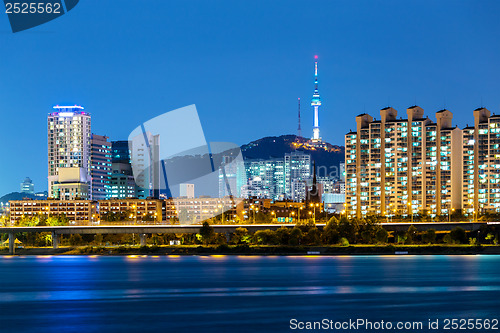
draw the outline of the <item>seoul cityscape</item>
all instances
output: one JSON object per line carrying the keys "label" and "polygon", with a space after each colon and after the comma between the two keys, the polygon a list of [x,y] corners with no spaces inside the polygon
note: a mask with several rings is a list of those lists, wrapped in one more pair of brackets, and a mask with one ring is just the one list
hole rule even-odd
{"label": "seoul cityscape", "polygon": [[[248,234],[248,228],[238,227],[243,224],[276,224],[273,229],[282,228],[286,236],[284,241],[270,229],[257,228],[251,241],[249,236],[244,238],[250,243],[271,245],[298,244],[305,240],[309,245],[362,243],[373,244],[435,243],[439,241],[446,244],[498,244],[498,229],[489,223],[499,217],[500,200],[500,117],[481,106],[472,112],[474,125],[461,128],[453,124],[453,113],[445,108],[436,112],[434,121],[424,114],[424,110],[416,105],[406,108],[407,119],[396,115],[398,111],[389,106],[380,110],[380,121],[365,112],[355,117],[356,130],[345,133],[345,147],[334,146],[322,140],[320,133],[321,100],[319,86],[318,55],[314,59],[313,92],[310,104],[304,107],[298,97],[296,134],[280,137],[291,149],[282,156],[266,159],[247,158],[239,163],[233,163],[232,151],[221,152],[222,163],[217,172],[217,187],[214,195],[197,195],[195,183],[179,183],[175,198],[170,180],[161,181],[161,170],[165,165],[160,156],[160,135],[147,131],[132,140],[110,140],[108,136],[92,133],[92,115],[79,105],[54,107],[47,117],[48,191],[35,192],[35,186],[29,177],[20,183],[19,199],[2,203],[4,227],[151,225],[180,225],[204,225],[209,236],[199,237],[200,244],[226,243],[215,235],[209,224],[234,225],[223,237],[230,245],[238,233]],[[310,152],[338,155],[343,152],[337,165],[317,165]],[[37,243],[58,249],[62,235],[53,231]],[[310,138],[302,137],[302,119],[306,112],[312,113],[313,124]],[[167,244],[154,236],[147,240],[147,233],[142,232],[137,244],[141,246]],[[10,254],[22,242],[12,231],[3,242],[9,245]],[[307,233],[287,242],[289,230],[286,225],[302,229]],[[173,236],[168,244],[192,244],[192,238]],[[66,245],[84,245],[86,240],[72,235],[64,241]],[[96,232],[89,245],[111,244]],[[260,143],[253,142],[243,148],[243,153]],[[347,224],[345,232],[339,232],[339,222]],[[184,232],[189,234],[200,228],[188,227]],[[272,146],[277,138],[273,137],[273,142],[259,144]],[[136,171],[146,164],[145,172]],[[200,159],[185,163],[201,163]],[[316,227],[318,222],[323,234]]]}
{"label": "seoul cityscape", "polygon": [[2,42],[0,121],[0,333],[249,332],[497,332],[500,328],[500,61],[500,2],[493,0],[354,0],[198,1],[4,0],[5,13],[0,14],[0,38]]}

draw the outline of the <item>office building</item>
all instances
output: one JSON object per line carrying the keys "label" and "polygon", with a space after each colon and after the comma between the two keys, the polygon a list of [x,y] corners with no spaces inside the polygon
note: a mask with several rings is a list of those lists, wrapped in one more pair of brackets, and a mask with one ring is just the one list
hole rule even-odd
{"label": "office building", "polygon": [[218,172],[219,199],[220,198],[227,196],[241,197],[242,194],[242,190],[247,183],[244,163],[234,159],[233,156],[222,156],[222,162]]}
{"label": "office building", "polygon": [[29,177],[26,177],[24,181],[20,184],[20,192],[26,194],[34,194],[34,185],[32,181]]}
{"label": "office building", "polygon": [[112,141],[111,144],[111,157],[112,163],[116,163],[121,162],[126,163],[130,163],[130,159],[129,142],[126,140],[121,140],[117,141]]}
{"label": "office building", "polygon": [[293,152],[285,154],[284,159],[285,185],[284,183],[285,191],[285,198],[295,201],[301,201],[305,199],[306,195],[306,186],[311,177],[311,156],[300,151],[293,151]]}
{"label": "office building", "polygon": [[416,105],[407,109],[407,119],[397,118],[397,111],[389,106],[380,111],[381,119],[377,121],[367,114],[362,114],[356,117],[357,129],[346,134],[345,138],[346,206],[348,215],[358,217],[369,214],[382,215],[397,215],[422,214],[441,215],[461,207],[462,139],[462,130],[452,126],[452,113],[446,109],[436,113],[437,122],[432,122],[428,117],[424,117],[423,109]]}
{"label": "office building", "polygon": [[111,189],[111,176],[112,172],[111,157],[111,144],[108,140],[109,137],[93,134],[91,136],[91,166],[90,170],[91,182],[91,200],[103,200],[109,197]]}
{"label": "office building", "polygon": [[131,162],[134,178],[138,187],[137,194],[137,198],[159,198],[160,186],[160,173],[161,163],[159,153],[160,135],[153,135],[148,131],[133,138],[129,143]]}
{"label": "office building", "polygon": [[247,197],[269,198],[275,200],[283,200],[285,196],[285,164],[284,159],[272,159],[270,160],[264,160],[246,161],[245,166],[248,180],[248,184],[242,188],[242,196]]}
{"label": "office building", "polygon": [[54,183],[58,181],[59,170],[62,168],[81,168],[90,178],[90,165],[91,147],[90,143],[91,137],[91,117],[89,113],[85,112],[83,107],[74,105],[76,106],[54,106],[54,112],[49,114],[47,120],[48,124],[48,187],[49,197],[54,197],[53,187]]}
{"label": "office building", "polygon": [[246,185],[242,186],[241,196],[245,198],[255,197],[258,198],[266,198],[274,200],[286,200],[300,201],[304,200],[306,196],[306,188],[311,179],[311,156],[300,151],[295,151],[287,154],[280,159],[245,161],[245,166],[248,180]]}
{"label": "office building", "polygon": [[128,141],[112,141],[111,146],[111,161],[112,163],[110,181],[110,190],[108,198],[119,199],[133,198],[137,197],[138,189],[133,175]]}

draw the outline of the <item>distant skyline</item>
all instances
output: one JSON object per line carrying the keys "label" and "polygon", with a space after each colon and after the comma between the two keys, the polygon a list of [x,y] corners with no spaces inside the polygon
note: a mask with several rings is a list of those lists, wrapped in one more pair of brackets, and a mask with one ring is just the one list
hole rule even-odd
{"label": "distant skyline", "polygon": [[313,112],[310,103],[314,89],[314,54],[319,56],[319,91],[321,95],[320,121],[321,137],[332,144],[343,145],[345,133],[356,126],[354,116],[365,112],[379,119],[379,109],[391,105],[405,118],[407,107],[417,103],[432,120],[435,112],[445,107],[454,113],[454,124],[462,128],[473,123],[473,109],[483,105],[494,113],[500,113],[500,65],[498,59],[500,52],[500,23],[497,18],[500,6],[497,1],[297,1],[189,1],[181,2],[125,0],[111,1],[85,0],[66,15],[45,25],[12,35],[6,14],[0,15],[1,61],[0,65],[1,157],[0,195],[19,190],[19,184],[28,176],[34,181],[36,191],[47,190],[47,115],[56,104],[82,105],[92,116],[92,133],[109,136],[111,140],[126,140],[130,132],[141,123],[162,113],[195,103],[208,141],[225,141],[243,144],[263,137],[297,133],[297,98],[301,97],[302,136],[312,136]]}

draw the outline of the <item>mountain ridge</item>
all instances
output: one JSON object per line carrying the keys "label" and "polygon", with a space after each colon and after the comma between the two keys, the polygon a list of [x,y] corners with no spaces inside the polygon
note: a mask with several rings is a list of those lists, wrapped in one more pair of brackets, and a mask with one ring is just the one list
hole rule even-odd
{"label": "mountain ridge", "polygon": [[345,147],[324,142],[324,147],[315,147],[307,144],[309,139],[288,134],[290,135],[270,136],[255,140],[247,144],[241,146],[242,154],[245,160],[261,160],[281,158],[287,153],[295,151],[301,151],[311,155],[311,160],[316,162],[317,166],[324,166],[329,167],[334,166],[338,167],[340,162],[344,162],[345,156]]}

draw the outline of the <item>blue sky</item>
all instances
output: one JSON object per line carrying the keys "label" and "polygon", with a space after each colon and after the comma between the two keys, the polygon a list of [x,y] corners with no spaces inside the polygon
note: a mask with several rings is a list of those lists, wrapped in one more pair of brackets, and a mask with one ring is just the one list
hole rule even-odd
{"label": "blue sky", "polygon": [[228,141],[242,144],[266,136],[296,133],[297,97],[302,99],[303,134],[308,137],[312,132],[312,110],[309,104],[313,91],[313,56],[319,55],[320,92],[323,102],[320,118],[322,138],[334,144],[343,144],[343,135],[355,126],[354,116],[365,111],[379,119],[379,109],[391,104],[404,117],[406,107],[418,103],[432,119],[435,112],[445,106],[455,114],[454,123],[461,127],[473,123],[472,110],[482,104],[493,112],[500,112],[500,38],[499,1],[244,1],[84,0],[68,14],[42,26],[15,34],[11,33],[6,14],[0,14],[0,111],[1,169],[0,194],[18,190],[20,182],[27,176],[33,178],[37,191],[45,190],[47,173],[46,116],[54,104],[82,104],[92,115],[93,133],[109,135],[112,140],[124,139],[139,124],[164,112],[195,103],[208,141]]}

